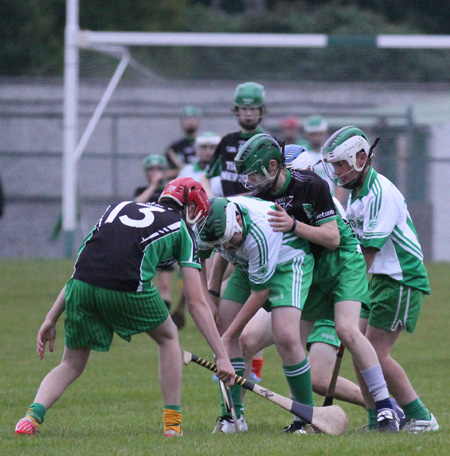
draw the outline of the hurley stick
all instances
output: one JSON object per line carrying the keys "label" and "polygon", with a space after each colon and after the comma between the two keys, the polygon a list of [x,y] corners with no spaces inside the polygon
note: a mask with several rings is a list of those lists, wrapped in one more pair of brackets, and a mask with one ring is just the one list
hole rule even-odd
{"label": "hurley stick", "polygon": [[[274,403],[318,428],[322,432],[326,434],[333,434],[335,435],[342,434],[348,429],[348,417],[342,408],[337,405],[333,405],[328,407],[315,407],[298,402],[271,391],[240,376],[235,375],[235,383]],[[189,352],[184,351],[183,358],[184,365],[192,361],[214,372],[217,372],[217,366],[212,363]]]}

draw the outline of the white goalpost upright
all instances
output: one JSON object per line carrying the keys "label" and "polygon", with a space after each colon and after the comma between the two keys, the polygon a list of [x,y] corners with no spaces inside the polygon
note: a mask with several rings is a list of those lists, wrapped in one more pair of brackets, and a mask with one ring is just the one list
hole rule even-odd
{"label": "white goalpost upright", "polygon": [[[118,32],[96,32],[79,29],[79,0],[67,0],[66,5],[65,47],[64,66],[63,160],[62,173],[62,225],[64,240],[64,257],[73,257],[76,220],[78,162],[105,109],[130,61],[129,46],[168,46],[199,47],[298,48],[357,47],[393,49],[450,49],[450,36],[432,35],[400,35],[344,36],[317,34],[268,34],[196,33]],[[120,52],[121,59],[85,130],[79,140],[78,131],[79,56],[80,49]]]}

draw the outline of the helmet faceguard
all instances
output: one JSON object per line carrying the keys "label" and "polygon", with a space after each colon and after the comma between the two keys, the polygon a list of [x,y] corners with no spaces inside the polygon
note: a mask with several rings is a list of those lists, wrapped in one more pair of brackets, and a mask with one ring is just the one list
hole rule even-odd
{"label": "helmet faceguard", "polygon": [[[249,189],[267,190],[275,185],[284,162],[283,152],[277,141],[271,136],[265,133],[260,133],[252,137],[244,144],[243,144],[235,158],[236,171],[245,187]],[[271,160],[276,160],[278,164],[278,168],[276,174],[272,176],[269,171],[269,164]]]}
{"label": "helmet faceguard", "polygon": [[[337,185],[348,189],[352,189],[360,185],[363,173],[370,164],[373,157],[373,150],[378,142],[378,138],[371,147],[368,138],[364,132],[356,127],[348,126],[342,128],[334,133],[325,143],[321,150],[325,170],[330,179]],[[351,169],[344,174],[336,174],[333,163],[346,161]],[[357,155],[361,152],[365,152],[367,158],[362,164],[358,165]],[[358,174],[352,180],[345,179],[345,176],[354,171]]]}
{"label": "helmet faceguard", "polygon": [[200,234],[200,238],[203,244],[210,248],[220,250],[222,246],[230,241],[237,233],[241,233],[244,227],[240,225],[237,219],[238,214],[242,216],[239,206],[226,198],[220,197],[210,198],[210,211],[203,229]]}
{"label": "helmet faceguard", "polygon": [[[209,203],[207,195],[200,183],[189,177],[179,177],[169,182],[164,189],[158,200],[160,202],[167,200],[175,202],[182,210],[183,217],[191,225],[196,225],[198,231],[201,231],[209,211]],[[195,203],[196,207],[192,219],[189,215],[188,207],[191,203]]]}

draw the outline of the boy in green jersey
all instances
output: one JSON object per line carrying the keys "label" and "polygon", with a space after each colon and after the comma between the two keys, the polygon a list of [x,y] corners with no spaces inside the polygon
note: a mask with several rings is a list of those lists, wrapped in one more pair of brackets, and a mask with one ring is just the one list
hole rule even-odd
{"label": "boy in green jersey", "polygon": [[[322,149],[322,153],[327,172],[337,185],[351,190],[347,211],[347,218],[351,227],[360,241],[362,246],[368,272],[373,274],[369,287],[370,295],[370,303],[362,308],[361,317],[361,327],[373,345],[378,355],[390,392],[404,410],[407,422],[402,429],[413,433],[438,430],[439,426],[436,419],[421,402],[401,365],[391,357],[391,350],[402,331],[413,333],[417,322],[425,295],[431,293],[420,244],[404,198],[394,184],[372,167],[373,150],[378,141],[371,146],[366,134],[355,126],[346,126],[337,131],[327,140]],[[369,422],[372,414],[369,408]],[[368,395],[363,387],[363,394]]]}

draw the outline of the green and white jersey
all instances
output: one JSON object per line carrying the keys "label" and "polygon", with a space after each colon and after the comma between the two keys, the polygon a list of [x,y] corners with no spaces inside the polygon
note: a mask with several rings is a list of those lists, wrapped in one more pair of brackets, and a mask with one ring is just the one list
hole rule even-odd
{"label": "green and white jersey", "polygon": [[347,211],[348,222],[360,241],[363,248],[370,247],[379,249],[369,273],[387,275],[406,286],[421,290],[426,293],[430,292],[427,274],[423,261],[423,256],[420,244],[404,198],[398,189],[386,177],[376,172],[371,166],[359,195],[355,198],[355,190],[351,194]]}
{"label": "green and white jersey", "polygon": [[257,290],[268,288],[270,280],[278,265],[291,261],[295,258],[306,257],[310,252],[309,242],[291,233],[274,232],[268,221],[268,212],[276,210],[273,203],[248,196],[239,196],[227,198],[231,201],[238,204],[244,215],[244,240],[240,247],[220,254],[237,268],[248,273],[249,278],[252,289]]}

